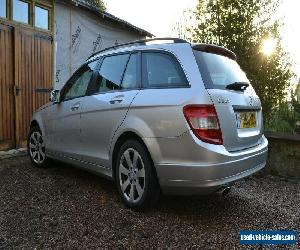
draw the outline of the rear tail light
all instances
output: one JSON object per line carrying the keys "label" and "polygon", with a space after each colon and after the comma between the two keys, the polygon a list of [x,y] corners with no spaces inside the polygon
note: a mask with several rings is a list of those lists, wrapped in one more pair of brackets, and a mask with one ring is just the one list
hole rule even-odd
{"label": "rear tail light", "polygon": [[220,127],[217,114],[214,105],[188,105],[183,108],[183,112],[186,119],[194,134],[201,140],[208,143],[220,145],[223,144],[221,128]]}

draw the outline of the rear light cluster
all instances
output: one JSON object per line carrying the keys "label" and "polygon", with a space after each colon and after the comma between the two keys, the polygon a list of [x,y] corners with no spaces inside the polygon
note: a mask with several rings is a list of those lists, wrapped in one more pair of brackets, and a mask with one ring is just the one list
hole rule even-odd
{"label": "rear light cluster", "polygon": [[214,105],[188,105],[183,108],[183,112],[186,119],[194,134],[201,140],[205,142],[213,144],[221,145],[223,144],[221,128],[220,127],[217,114]]}

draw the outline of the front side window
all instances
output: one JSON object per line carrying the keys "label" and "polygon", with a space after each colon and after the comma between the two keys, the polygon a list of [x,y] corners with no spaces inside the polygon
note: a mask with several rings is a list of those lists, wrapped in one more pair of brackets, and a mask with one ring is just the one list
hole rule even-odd
{"label": "front side window", "polygon": [[29,24],[29,3],[24,1],[17,0],[13,0],[13,20],[19,22],[26,23],[24,24]]}
{"label": "front side window", "polygon": [[128,59],[129,55],[127,54],[123,54],[121,55],[117,55],[106,57],[103,61],[100,69],[97,76],[95,86],[95,91],[96,93],[112,91],[113,90],[120,89],[120,86],[122,78]]}
{"label": "front side window", "polygon": [[132,54],[126,67],[123,78],[121,87],[123,88],[121,89],[134,89],[138,87],[137,80],[137,61],[138,55],[136,54]]}
{"label": "front side window", "polygon": [[176,59],[172,56],[168,54],[162,53],[157,53],[147,52],[142,54],[143,76],[143,83],[145,87],[152,88],[161,88],[176,87],[189,86],[186,78],[180,65]]}
{"label": "front side window", "polygon": [[6,0],[0,0],[0,17],[6,18],[7,16],[7,15]]}
{"label": "front side window", "polygon": [[38,6],[35,6],[35,27],[49,30],[49,10],[46,9]]}
{"label": "front side window", "polygon": [[95,61],[81,67],[71,78],[67,84],[64,90],[63,89],[62,100],[63,100],[74,99],[72,98],[80,97],[85,95],[89,84],[93,75],[93,71],[97,65],[97,61]]}

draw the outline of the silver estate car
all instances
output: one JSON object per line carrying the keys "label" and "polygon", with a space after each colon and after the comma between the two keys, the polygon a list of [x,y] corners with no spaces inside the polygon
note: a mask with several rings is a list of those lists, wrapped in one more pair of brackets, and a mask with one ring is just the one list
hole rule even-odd
{"label": "silver estate car", "polygon": [[235,54],[226,48],[207,44],[192,44],[182,39],[170,38],[162,38],[137,41],[108,48],[91,56],[74,74],[60,91],[56,90],[51,93],[51,101],[33,114],[28,141],[28,150],[34,167],[44,167],[52,159],[66,162],[107,177],[115,181],[121,197],[126,206],[140,211],[156,203],[161,194],[207,194],[217,192],[227,192],[232,182],[252,174],[264,168],[266,163],[268,142],[263,133],[262,107],[259,99],[246,76],[237,63]]}

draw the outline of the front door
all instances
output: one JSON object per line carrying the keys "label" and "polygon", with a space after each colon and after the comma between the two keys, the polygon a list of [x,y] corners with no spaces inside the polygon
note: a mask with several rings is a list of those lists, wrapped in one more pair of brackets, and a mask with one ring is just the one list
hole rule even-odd
{"label": "front door", "polygon": [[46,133],[48,142],[47,146],[49,150],[74,158],[80,158],[81,152],[80,125],[82,107],[88,86],[93,76],[93,71],[97,64],[97,61],[95,61],[84,65],[78,70],[75,73],[65,85],[61,92],[61,101],[58,103],[51,106],[46,119],[47,129]]}
{"label": "front door", "polygon": [[72,157],[76,157],[78,146],[80,143],[80,110],[81,98],[74,98],[76,99],[68,100],[64,101],[58,104],[54,104],[53,106],[49,108],[48,114],[46,114],[46,118],[47,150],[57,153],[62,153],[67,156]]}

